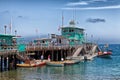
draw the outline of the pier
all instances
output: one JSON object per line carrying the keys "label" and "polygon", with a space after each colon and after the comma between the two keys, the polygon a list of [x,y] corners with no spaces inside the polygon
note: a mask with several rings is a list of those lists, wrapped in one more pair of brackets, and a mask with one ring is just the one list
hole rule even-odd
{"label": "pier", "polygon": [[17,65],[17,60],[16,56],[17,50],[13,50],[15,49],[11,50],[4,50],[0,51],[0,71],[2,72],[3,71],[10,70],[17,69],[16,63]]}
{"label": "pier", "polygon": [[69,46],[46,46],[48,47],[44,46],[34,46],[36,45],[31,46],[27,46],[26,49],[26,54],[29,55],[34,54],[34,56],[36,59],[40,59],[40,56],[43,55],[44,57],[44,59],[48,59],[48,55],[50,55],[51,61],[61,61],[62,57],[64,60],[69,59],[78,59],[83,60],[85,59],[90,60],[97,56],[97,54],[100,50],[98,46],[95,44],[90,45],[92,44],[82,44],[84,45]]}
{"label": "pier", "polygon": [[18,67],[16,66],[17,62],[16,53],[18,52],[16,43],[14,38],[12,38],[16,36],[10,35],[5,35],[7,34],[3,35],[5,34],[0,34],[0,71],[2,72],[3,71],[16,69]]}
{"label": "pier", "polygon": [[79,60],[77,61],[86,60],[92,60],[95,56],[96,58],[97,54],[100,50],[97,44],[91,43],[92,42],[87,42],[87,40],[85,40],[84,31],[84,29],[82,28],[76,27],[75,21],[73,20],[72,19],[69,23],[69,26],[63,27],[61,29],[61,35],[53,34],[50,35],[49,38],[39,38],[35,39],[32,41],[27,43],[27,44],[21,42],[25,42],[21,40],[24,39],[19,37],[18,37],[14,35],[6,35],[1,34],[0,37],[0,68],[1,72],[5,70],[17,69],[17,63],[23,62],[28,64],[31,61],[37,60],[41,60],[41,57],[42,55],[44,60],[60,62],[69,60]]}

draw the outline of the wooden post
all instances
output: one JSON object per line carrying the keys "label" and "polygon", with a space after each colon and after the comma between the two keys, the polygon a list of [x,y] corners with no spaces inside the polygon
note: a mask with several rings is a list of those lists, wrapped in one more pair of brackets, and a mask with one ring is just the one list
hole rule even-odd
{"label": "wooden post", "polygon": [[57,51],[57,55],[56,56],[58,62],[58,49]]}
{"label": "wooden post", "polygon": [[4,57],[4,70],[7,70],[7,57]]}
{"label": "wooden post", "polygon": [[62,48],[61,51],[61,60],[63,57],[62,52]]}
{"label": "wooden post", "polygon": [[54,58],[53,53],[53,49],[51,54],[52,60],[51,58],[52,62]]}
{"label": "wooden post", "polygon": [[17,69],[17,61],[16,54],[14,54],[14,69]]}
{"label": "wooden post", "polygon": [[8,57],[8,70],[10,70],[10,54]]}
{"label": "wooden post", "polygon": [[66,56],[67,58],[67,49],[65,50]]}
{"label": "wooden post", "polygon": [[3,56],[1,56],[1,73],[3,70]]}

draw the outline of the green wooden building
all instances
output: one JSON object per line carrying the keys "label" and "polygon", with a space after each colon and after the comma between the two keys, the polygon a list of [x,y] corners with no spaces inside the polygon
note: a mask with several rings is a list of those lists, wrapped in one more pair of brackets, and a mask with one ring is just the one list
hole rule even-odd
{"label": "green wooden building", "polygon": [[84,43],[85,42],[84,33],[84,29],[82,28],[77,27],[74,21],[75,20],[73,20],[69,22],[69,26],[63,27],[61,29],[61,33],[63,37],[64,35],[64,37],[69,39],[69,45],[73,46],[71,45],[75,46],[73,45],[79,45]]}
{"label": "green wooden building", "polygon": [[0,50],[5,49],[10,49],[14,48],[13,45],[15,45],[14,42],[13,37],[15,36],[11,35],[8,35],[0,34]]}
{"label": "green wooden building", "polygon": [[18,36],[17,37],[13,37],[13,39],[16,43],[17,47],[17,49],[19,52],[23,52],[26,51],[26,46],[24,38],[22,38]]}
{"label": "green wooden building", "polygon": [[26,48],[25,44],[22,43],[23,39],[15,36],[16,35],[14,35],[0,34],[0,50],[2,51],[3,50],[7,50],[5,49],[10,50],[8,49],[12,50],[10,49],[15,49],[19,51],[20,52],[25,51],[25,46]]}

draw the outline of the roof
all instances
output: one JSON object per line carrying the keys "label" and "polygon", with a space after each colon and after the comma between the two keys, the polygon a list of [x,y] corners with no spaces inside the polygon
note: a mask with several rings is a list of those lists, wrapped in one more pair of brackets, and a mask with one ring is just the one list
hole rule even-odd
{"label": "roof", "polygon": [[40,39],[35,39],[36,41],[41,40],[52,40],[48,38],[38,38]]}
{"label": "roof", "polygon": [[68,26],[70,27],[62,27],[62,29],[68,28],[71,29],[75,29],[84,30],[86,29],[76,27],[72,27]]}
{"label": "roof", "polygon": [[4,34],[0,34],[0,37],[16,37],[14,35],[10,35]]}

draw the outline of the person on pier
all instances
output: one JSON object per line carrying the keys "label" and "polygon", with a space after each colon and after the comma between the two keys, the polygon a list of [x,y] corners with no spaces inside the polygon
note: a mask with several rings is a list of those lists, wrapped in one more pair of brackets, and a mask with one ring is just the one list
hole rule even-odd
{"label": "person on pier", "polygon": [[50,53],[48,56],[48,61],[50,61]]}
{"label": "person on pier", "polygon": [[41,62],[42,62],[44,58],[43,53],[41,56]]}

